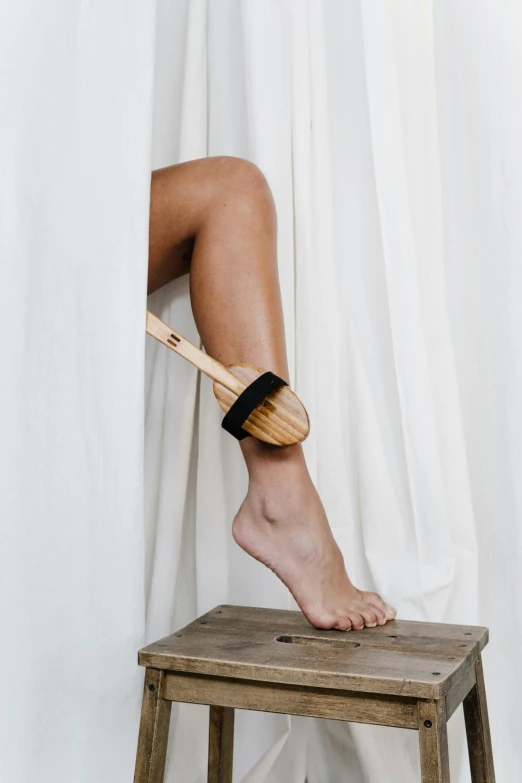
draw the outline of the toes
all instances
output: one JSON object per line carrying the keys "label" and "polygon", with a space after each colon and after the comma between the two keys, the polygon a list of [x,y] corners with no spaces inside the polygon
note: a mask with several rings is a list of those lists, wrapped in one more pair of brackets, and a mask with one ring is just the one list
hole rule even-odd
{"label": "toes", "polygon": [[365,592],[363,595],[364,599],[371,604],[377,615],[378,623],[382,626],[386,621],[394,619],[396,616],[396,610],[392,607],[386,604],[378,594],[373,592]]}
{"label": "toes", "polygon": [[363,592],[362,594],[364,600],[370,603],[384,614],[386,613],[386,605],[382,598],[378,594],[374,592]]}
{"label": "toes", "polygon": [[352,628],[355,630],[360,630],[364,628],[365,622],[362,616],[357,612],[353,611],[348,613],[348,616],[351,622]]}
{"label": "toes", "polygon": [[369,604],[364,604],[359,610],[359,612],[364,621],[365,627],[375,627],[377,624],[377,620],[376,611],[374,611],[374,607]]}
{"label": "toes", "polygon": [[352,622],[350,618],[344,615],[331,612],[327,613],[307,613],[306,616],[310,623],[318,630],[330,630],[349,631],[352,627]]}
{"label": "toes", "polygon": [[377,593],[359,592],[356,600],[350,605],[343,607],[341,611],[321,611],[321,607],[315,607],[315,611],[305,613],[310,623],[318,629],[322,630],[335,629],[341,631],[360,630],[365,627],[372,628],[378,625],[382,626],[388,621],[395,618],[397,612],[391,607],[387,606]]}
{"label": "toes", "polygon": [[348,631],[352,629],[352,623],[349,617],[340,617],[337,621],[334,628],[341,631]]}
{"label": "toes", "polygon": [[339,618],[332,613],[306,613],[306,616],[309,622],[318,630],[330,630],[337,627]]}
{"label": "toes", "polygon": [[372,603],[371,602],[371,607],[375,614],[378,625],[382,626],[386,623],[388,619],[386,615],[384,610]]}
{"label": "toes", "polygon": [[391,620],[395,619],[396,615],[397,614],[396,609],[389,605],[385,604],[385,607],[384,612],[387,620]]}

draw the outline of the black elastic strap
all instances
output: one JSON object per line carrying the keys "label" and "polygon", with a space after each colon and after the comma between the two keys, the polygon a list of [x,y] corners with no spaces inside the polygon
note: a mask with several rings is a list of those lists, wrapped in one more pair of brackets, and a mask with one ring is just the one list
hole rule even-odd
{"label": "black elastic strap", "polygon": [[222,421],[222,427],[233,436],[240,440],[250,435],[242,426],[254,409],[258,407],[269,394],[282,386],[288,385],[288,383],[271,372],[267,371],[254,380],[238,397],[224,417]]}

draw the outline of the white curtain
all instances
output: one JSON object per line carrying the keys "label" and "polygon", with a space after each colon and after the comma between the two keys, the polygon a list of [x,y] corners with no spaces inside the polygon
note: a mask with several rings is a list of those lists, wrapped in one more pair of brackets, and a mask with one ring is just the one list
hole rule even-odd
{"label": "white curtain", "polygon": [[[48,0],[4,0],[0,5],[0,257],[1,325],[0,484],[3,708],[0,712],[0,779],[17,783],[125,783],[132,780],[142,678],[135,651],[221,602],[290,608],[287,589],[234,545],[229,528],[247,484],[237,444],[220,430],[220,414],[207,379],[155,342],[144,339],[149,169],[205,155],[228,154],[250,158],[266,172],[278,206],[281,281],[293,385],[310,410],[313,430],[305,445],[309,465],[355,583],[381,592],[405,618],[485,624],[492,630],[485,665],[498,781],[522,780],[518,711],[518,649],[521,642],[520,507],[522,360],[521,341],[522,161],[521,52],[522,7],[514,0],[478,5],[470,0],[158,0],[155,41],[153,0]],[[241,711],[237,718],[235,783],[410,783],[420,779],[416,733]],[[202,783],[206,777],[207,710],[202,706],[174,708],[166,783]],[[185,279],[152,296],[148,306],[197,343]],[[470,781],[460,710],[449,723],[453,783]]]}
{"label": "white curtain", "polygon": [[136,650],[144,641],[143,417],[144,343],[155,5],[138,0],[46,0],[3,0],[0,4],[0,346],[1,363],[0,434],[0,569],[2,706],[0,710],[0,781],[12,783],[121,783],[132,780],[142,677],[136,665]]}
{"label": "white curtain", "polygon": [[[492,641],[485,658],[498,780],[517,780],[522,774],[522,760],[516,744],[517,649],[520,638],[520,553],[517,530],[521,379],[520,318],[516,297],[520,291],[522,164],[519,148],[522,113],[517,96],[522,60],[518,43],[522,12],[514,1],[479,7],[470,2],[323,0],[234,0],[177,2],[159,0],[156,53],[154,167],[208,155],[243,155],[258,164],[268,177],[278,206],[280,268],[292,381],[311,412],[312,432],[305,445],[309,465],[356,584],[380,591],[409,619],[488,624]],[[238,551],[230,536],[230,523],[247,487],[238,447],[219,428],[220,413],[207,381],[151,340],[147,348],[146,484],[148,539],[148,638],[160,636],[221,602],[291,607],[289,597],[274,577]],[[416,733],[241,712],[238,717],[235,780],[247,783],[323,783],[336,781],[403,783],[420,779]],[[207,709],[182,706],[174,712],[167,780],[204,781]],[[187,281],[182,279],[151,298],[150,307],[192,340],[198,340],[188,301]],[[461,711],[450,722],[452,781],[470,781]]]}

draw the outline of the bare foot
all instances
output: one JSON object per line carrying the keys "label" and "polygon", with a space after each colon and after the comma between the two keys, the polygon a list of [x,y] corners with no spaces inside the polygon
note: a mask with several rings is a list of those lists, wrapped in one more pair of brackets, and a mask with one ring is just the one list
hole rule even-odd
{"label": "bare foot", "polygon": [[277,464],[264,463],[262,469],[251,473],[248,493],[233,522],[233,535],[236,542],[249,554],[272,570],[288,588],[308,620],[317,628],[346,630],[383,625],[396,615],[395,609],[386,605],[378,594],[359,590],[352,584],[346,572],[343,557],[334,539],[322,504],[303,461],[283,461]]}

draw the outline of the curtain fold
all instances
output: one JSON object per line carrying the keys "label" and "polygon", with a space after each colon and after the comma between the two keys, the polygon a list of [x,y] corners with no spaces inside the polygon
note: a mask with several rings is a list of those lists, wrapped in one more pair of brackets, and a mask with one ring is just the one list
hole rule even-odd
{"label": "curtain fold", "polygon": [[[521,13],[507,0],[492,10],[424,2],[347,3],[342,0],[230,0],[172,4],[159,0],[157,58],[163,67],[174,35],[188,42],[176,56],[180,78],[157,68],[155,120],[156,130],[155,155],[158,165],[205,155],[231,154],[249,158],[262,168],[272,188],[278,209],[280,274],[292,383],[311,413],[312,429],[305,446],[309,466],[354,580],[364,588],[380,590],[409,619],[490,624],[496,629],[486,660],[497,762],[509,780],[520,767],[515,748],[502,734],[502,710],[495,691],[506,635],[493,615],[496,601],[506,604],[502,589],[483,569],[506,558],[510,583],[514,589],[516,557],[487,527],[495,498],[512,541],[518,540],[513,474],[521,458],[506,422],[519,426],[515,400],[521,351],[514,337],[519,318],[507,280],[519,281],[518,269],[511,262],[519,236],[513,217],[518,200],[518,181],[507,173],[519,160],[513,144],[520,114],[506,100],[521,63],[512,35],[502,28],[509,45],[502,50],[490,24],[493,17],[518,24]],[[163,532],[156,528],[157,569],[168,559],[172,592],[156,594],[148,609],[164,618],[162,632],[170,630],[168,615],[184,621],[222,601],[286,607],[293,604],[275,578],[234,546],[229,525],[246,489],[246,474],[235,444],[219,428],[220,415],[205,377],[198,388],[192,370],[162,356],[161,372],[150,365],[149,376],[164,396],[167,386],[180,407],[174,412],[150,411],[158,431],[146,434],[152,448],[161,435],[173,461],[145,480],[151,499],[172,492],[160,515]],[[396,730],[239,713],[235,779],[251,783],[287,781],[321,783],[328,780],[412,782],[419,777],[416,737]],[[183,706],[172,736],[168,780],[182,769],[189,780],[203,780],[204,764],[177,738],[196,726],[198,737],[206,732],[206,710]],[[196,338],[184,280],[152,300],[177,328]],[[451,721],[452,780],[469,781],[461,713]],[[479,267],[470,284],[477,245],[480,236]],[[492,55],[487,65],[481,60],[481,45]],[[191,540],[181,551],[175,542],[181,536]],[[495,264],[486,268],[486,247]],[[479,358],[478,334],[486,354]],[[490,200],[499,197],[503,212]]]}
{"label": "curtain fold", "polygon": [[[522,361],[520,333],[522,167],[520,90],[522,9],[515,0],[479,5],[470,1],[222,0],[118,0],[105,6],[98,0],[7,0],[0,8],[1,179],[0,184],[0,347],[3,363],[0,409],[1,590],[5,705],[0,724],[0,780],[122,783],[132,779],[142,681],[135,650],[222,602],[293,609],[291,596],[273,574],[247,556],[231,539],[230,524],[247,488],[247,475],[236,443],[223,431],[209,380],[144,334],[150,168],[208,155],[238,155],[256,162],[268,177],[278,209],[280,276],[292,384],[311,412],[312,430],[304,451],[354,583],[380,592],[408,619],[485,624],[492,630],[485,666],[498,780],[516,781],[522,774],[517,728],[518,650],[521,641],[520,508]],[[420,775],[415,733],[244,711],[236,719],[235,783],[323,783],[330,781],[413,783]],[[199,705],[174,705],[166,781],[205,781],[208,712]],[[199,340],[190,306],[187,278],[151,296],[147,306],[196,344]],[[470,781],[460,710],[450,721],[452,781]]]}
{"label": "curtain fold", "polygon": [[46,4],[25,0],[0,4],[0,172],[0,353],[2,360],[0,411],[0,489],[1,523],[0,570],[3,694],[0,722],[0,780],[49,783],[132,780],[142,677],[136,663],[136,651],[144,642],[143,418],[144,344],[155,6],[137,0],[113,1],[51,0]]}

